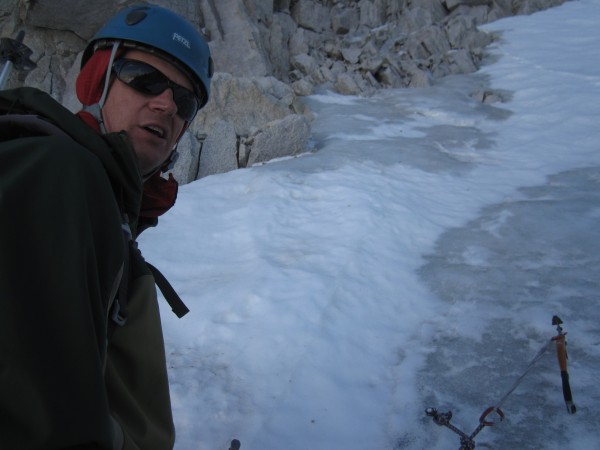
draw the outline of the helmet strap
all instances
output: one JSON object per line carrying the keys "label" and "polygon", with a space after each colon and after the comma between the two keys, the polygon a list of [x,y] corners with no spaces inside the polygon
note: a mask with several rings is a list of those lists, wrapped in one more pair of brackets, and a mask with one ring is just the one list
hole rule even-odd
{"label": "helmet strap", "polygon": [[112,69],[112,66],[114,62],[116,54],[120,44],[119,39],[113,42],[111,54],[109,59],[103,92],[98,104],[101,110],[102,109],[106,100],[108,94],[108,90],[110,85],[110,81]]}
{"label": "helmet strap", "polygon": [[105,77],[104,86],[101,97],[97,103],[90,105],[83,105],[83,111],[87,112],[95,118],[99,126],[101,134],[106,134],[107,132],[102,115],[102,109],[106,101],[110,85],[110,81],[113,63],[121,41],[113,41],[112,49],[108,63],[107,70]]}

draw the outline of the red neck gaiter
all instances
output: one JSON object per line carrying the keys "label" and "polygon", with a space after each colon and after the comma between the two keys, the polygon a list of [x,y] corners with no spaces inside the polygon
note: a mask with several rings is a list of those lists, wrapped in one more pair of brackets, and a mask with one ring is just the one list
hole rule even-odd
{"label": "red neck gaiter", "polygon": [[[84,106],[90,106],[98,103],[102,95],[107,70],[110,59],[111,49],[104,49],[95,52],[82,69],[76,81],[76,93],[79,100]],[[163,178],[158,171],[144,183],[140,217],[155,218],[163,214],[175,204],[178,189],[178,184],[171,173],[168,180]],[[100,126],[97,120],[90,112],[80,111],[76,115],[99,134]]]}

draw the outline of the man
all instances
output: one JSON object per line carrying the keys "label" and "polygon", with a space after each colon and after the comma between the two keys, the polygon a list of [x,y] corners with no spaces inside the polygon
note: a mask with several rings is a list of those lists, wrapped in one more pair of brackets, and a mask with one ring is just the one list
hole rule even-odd
{"label": "man", "polygon": [[[0,449],[170,449],[175,438],[171,412],[162,333],[154,283],[161,275],[142,259],[134,239],[175,203],[177,181],[161,177],[176,153],[176,145],[198,111],[208,101],[212,68],[209,48],[193,26],[166,9],[147,5],[127,8],[108,22],[85,48],[75,90],[85,109],[75,116],[38,89],[24,88],[0,92],[0,319]],[[186,309],[175,303],[180,316]]]}

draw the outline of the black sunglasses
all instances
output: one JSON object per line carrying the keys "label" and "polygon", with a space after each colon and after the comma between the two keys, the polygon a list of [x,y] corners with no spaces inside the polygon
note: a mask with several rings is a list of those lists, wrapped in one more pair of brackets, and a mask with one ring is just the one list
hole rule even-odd
{"label": "black sunglasses", "polygon": [[171,89],[173,93],[173,98],[174,102],[177,107],[177,114],[186,121],[192,121],[198,111],[200,102],[194,92],[173,82],[164,74],[154,67],[141,61],[126,59],[119,59],[113,63],[112,69],[118,79],[140,93],[148,95],[159,95],[167,89]]}

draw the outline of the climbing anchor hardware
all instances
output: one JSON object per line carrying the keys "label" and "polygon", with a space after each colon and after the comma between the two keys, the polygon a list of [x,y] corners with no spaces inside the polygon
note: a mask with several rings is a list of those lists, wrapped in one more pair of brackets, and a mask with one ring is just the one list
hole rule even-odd
{"label": "climbing anchor hardware", "polygon": [[[552,325],[556,326],[558,334],[550,339],[540,350],[528,366],[524,372],[515,382],[501,400],[494,406],[489,407],[481,414],[478,425],[473,432],[469,435],[452,424],[450,422],[452,418],[452,411],[441,413],[435,408],[427,408],[425,412],[427,416],[432,417],[434,422],[438,425],[446,427],[460,436],[460,445],[459,450],[471,450],[475,449],[475,443],[474,439],[477,434],[487,426],[491,426],[504,420],[505,414],[500,408],[510,394],[514,391],[534,365],[554,343],[556,346],[558,361],[561,373],[563,396],[567,407],[567,411],[573,415],[576,411],[576,407],[573,402],[569,381],[569,375],[567,369],[566,333],[562,329],[562,320],[557,316],[553,316],[552,321]],[[489,415],[495,413],[496,419],[492,420]]]}
{"label": "climbing anchor hardware", "polygon": [[[475,430],[469,435],[450,423],[452,416],[452,410],[445,413],[440,413],[434,408],[426,408],[426,415],[432,417],[435,423],[441,426],[445,426],[460,436],[460,446],[459,450],[471,450],[475,449],[475,444],[474,437],[486,426],[491,426],[495,423],[502,421],[504,418],[504,413],[498,408],[490,407],[484,411],[479,420],[479,424]],[[487,419],[488,415],[495,411],[498,416],[497,422],[493,422]]]}
{"label": "climbing anchor hardware", "polygon": [[24,31],[20,31],[18,34],[16,39],[8,38],[0,38],[0,61],[3,65],[2,71],[0,74],[0,90],[3,89],[7,81],[12,68],[20,72],[29,72],[37,67],[35,63],[30,58],[33,51],[23,44]]}

